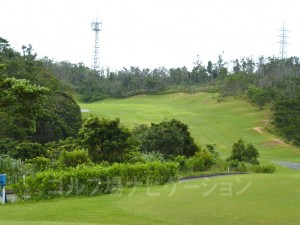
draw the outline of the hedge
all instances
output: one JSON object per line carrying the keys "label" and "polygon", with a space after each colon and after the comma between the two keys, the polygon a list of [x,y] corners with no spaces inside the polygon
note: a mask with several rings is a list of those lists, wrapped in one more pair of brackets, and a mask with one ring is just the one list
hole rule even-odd
{"label": "hedge", "polygon": [[148,185],[164,184],[168,182],[178,180],[179,164],[174,162],[148,162],[150,163],[124,164],[114,164],[108,167],[104,167],[99,165],[93,166],[80,166],[61,171],[56,171],[50,170],[41,172],[31,176],[27,177],[25,182],[21,180],[13,186],[13,188],[19,200],[32,199],[44,199],[62,196],[87,195],[92,195],[104,193],[111,193],[118,189],[128,187]]}

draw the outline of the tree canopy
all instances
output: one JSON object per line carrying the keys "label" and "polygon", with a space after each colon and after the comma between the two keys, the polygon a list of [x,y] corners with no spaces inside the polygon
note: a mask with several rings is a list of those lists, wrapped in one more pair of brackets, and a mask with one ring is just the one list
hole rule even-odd
{"label": "tree canopy", "polygon": [[100,118],[91,115],[83,124],[81,129],[79,130],[78,137],[80,143],[89,153],[93,162],[100,162],[104,161],[113,162],[123,162],[126,154],[132,149],[133,143],[131,139],[131,133],[129,129],[120,124],[120,120],[118,118],[109,120],[111,119]]}
{"label": "tree canopy", "polygon": [[139,143],[141,151],[148,152],[159,152],[168,157],[180,155],[185,156],[192,156],[200,149],[195,143],[188,130],[188,126],[179,121],[175,119],[170,120],[166,120],[158,124],[152,123],[150,127],[143,125],[136,127],[133,131],[134,134]]}
{"label": "tree canopy", "polygon": [[0,96],[0,120],[2,125],[0,131],[0,138],[6,138],[5,144],[8,139],[20,141],[26,140],[43,144],[52,141],[63,139],[69,136],[76,136],[81,124],[81,113],[79,107],[73,98],[71,93],[67,92],[65,88],[46,66],[42,61],[37,59],[37,55],[34,51],[31,45],[22,47],[23,53],[20,53],[11,48],[7,40],[0,38],[0,87],[1,91]]}

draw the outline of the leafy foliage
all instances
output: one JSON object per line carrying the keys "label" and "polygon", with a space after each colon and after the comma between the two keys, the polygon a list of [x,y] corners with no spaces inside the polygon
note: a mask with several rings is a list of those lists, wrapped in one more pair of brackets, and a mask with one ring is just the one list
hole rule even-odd
{"label": "leafy foliage", "polygon": [[9,184],[14,183],[21,177],[25,174],[26,168],[24,162],[18,159],[14,159],[7,155],[0,154],[0,174],[6,174],[7,176],[7,183]]}
{"label": "leafy foliage", "polygon": [[148,152],[159,152],[168,157],[180,155],[189,156],[194,156],[195,152],[199,150],[199,147],[195,144],[194,139],[190,136],[190,132],[188,130],[188,126],[175,119],[169,120],[171,121],[166,120],[158,124],[152,123],[150,128],[144,125],[136,127],[133,131],[133,133],[138,142],[140,146],[141,151]]}
{"label": "leafy foliage", "polygon": [[51,163],[50,159],[42,156],[37,156],[37,157],[30,159],[26,160],[26,164],[27,168],[31,169],[34,173],[47,170],[51,168]]}
{"label": "leafy foliage", "polygon": [[0,118],[2,126],[0,135],[3,137],[8,137],[12,138],[16,140],[24,140],[36,132],[36,119],[39,114],[41,114],[42,108],[42,104],[49,89],[30,84],[29,81],[23,79],[19,80],[14,78],[10,78],[0,77]]}
{"label": "leafy foliage", "polygon": [[92,195],[104,193],[109,193],[117,191],[122,188],[127,187],[134,187],[144,185],[150,186],[156,184],[163,184],[172,181],[176,181],[178,178],[178,164],[173,162],[150,162],[152,163],[140,164],[115,164],[109,167],[105,167],[98,165],[90,167],[91,166],[82,166],[63,171],[47,171],[38,173],[34,176],[27,177],[25,184],[22,179],[17,183],[13,185],[13,187],[19,199],[25,200],[25,195],[27,198],[36,199],[51,198],[64,195],[64,196],[81,195]]}
{"label": "leafy foliage", "polygon": [[79,141],[82,146],[87,149],[91,158],[93,162],[100,162],[104,161],[113,162],[121,162],[125,161],[125,156],[134,146],[129,129],[121,125],[119,119],[113,119],[111,120],[103,118],[99,118],[91,115],[83,124],[78,134]]}
{"label": "leafy foliage", "polygon": [[276,171],[276,167],[274,165],[270,164],[268,165],[254,165],[251,169],[253,172],[258,173],[275,173]]}
{"label": "leafy foliage", "polygon": [[257,149],[251,144],[247,144],[247,147],[243,139],[239,139],[238,142],[233,144],[231,155],[228,159],[229,160],[236,160],[240,162],[245,162],[253,164],[257,164],[259,163],[257,159],[259,155],[259,153]]}
{"label": "leafy foliage", "polygon": [[81,117],[80,108],[71,96],[47,68],[43,62],[36,59],[36,55],[33,50],[31,45],[22,47],[23,51],[23,56],[10,47],[8,41],[0,37],[0,86],[1,92],[0,97],[1,101],[0,108],[0,123],[5,126],[1,126],[0,135],[1,138],[10,138],[21,141],[27,140],[43,144],[48,142],[65,138],[69,136],[76,136],[81,124]]}
{"label": "leafy foliage", "polygon": [[26,142],[21,142],[21,143],[17,145],[14,149],[9,152],[9,153],[13,158],[20,159],[23,161],[24,161],[27,159],[31,159],[35,158],[39,156],[46,156],[46,150],[42,145],[38,143]]}
{"label": "leafy foliage", "polygon": [[300,128],[299,130],[300,124],[300,90],[293,99],[282,99],[275,102],[274,107],[274,123],[280,134],[282,134],[287,140],[292,142],[295,144],[300,145]]}
{"label": "leafy foliage", "polygon": [[87,152],[82,150],[76,150],[69,152],[65,151],[61,152],[58,161],[58,163],[61,168],[70,167],[75,167],[79,165],[86,164],[91,164],[91,160]]}

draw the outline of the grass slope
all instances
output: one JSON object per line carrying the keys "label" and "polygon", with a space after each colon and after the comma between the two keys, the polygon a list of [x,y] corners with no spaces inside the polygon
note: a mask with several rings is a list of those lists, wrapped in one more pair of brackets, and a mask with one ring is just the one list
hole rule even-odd
{"label": "grass slope", "polygon": [[261,161],[283,161],[300,162],[300,153],[299,148],[286,144],[274,135],[267,132],[265,128],[270,123],[269,119],[268,112],[262,111],[245,101],[239,100],[226,100],[222,102],[217,102],[218,94],[212,93],[199,93],[193,94],[176,93],[165,95],[146,95],[123,99],[111,99],[89,104],[80,104],[81,108],[90,109],[90,113],[83,113],[85,118],[91,113],[95,115],[111,118],[119,117],[125,125],[132,127],[136,124],[156,122],[160,122],[166,118],[168,119],[175,118],[189,125],[190,130],[197,143],[204,146],[208,143],[213,143],[217,145],[217,150],[221,152],[224,157],[229,156],[233,143],[240,138],[255,145],[259,149]]}

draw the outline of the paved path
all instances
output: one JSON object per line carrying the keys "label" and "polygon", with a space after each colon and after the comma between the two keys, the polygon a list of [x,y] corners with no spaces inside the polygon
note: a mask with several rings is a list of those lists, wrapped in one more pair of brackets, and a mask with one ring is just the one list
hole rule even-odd
{"label": "paved path", "polygon": [[193,180],[205,178],[215,177],[224,176],[234,175],[247,174],[244,172],[228,172],[226,173],[222,173],[212,174],[202,175],[189,177],[183,178],[182,177],[179,181],[180,183],[185,182],[187,182]]}
{"label": "paved path", "polygon": [[298,163],[286,162],[274,161],[274,163],[287,167],[291,169],[298,170],[300,170],[300,164]]}

